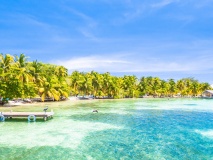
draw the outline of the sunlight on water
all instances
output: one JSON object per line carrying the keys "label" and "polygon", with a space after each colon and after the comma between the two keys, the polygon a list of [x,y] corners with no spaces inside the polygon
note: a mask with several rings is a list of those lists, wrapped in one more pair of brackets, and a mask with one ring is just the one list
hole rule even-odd
{"label": "sunlight on water", "polygon": [[[72,148],[76,148],[81,142],[90,132],[94,132],[112,129],[119,129],[122,127],[113,126],[113,125],[95,122],[80,122],[69,120],[64,120],[59,122],[49,123],[51,122],[38,124],[36,123],[37,122],[20,124],[18,127],[14,126],[15,124],[12,123],[8,124],[4,130],[1,130],[1,134],[5,136],[0,136],[0,139],[1,145],[16,146],[20,145],[29,148],[39,146],[53,146],[60,145],[64,147]],[[15,133],[15,137],[14,139],[14,134],[7,134],[9,133]],[[5,125],[8,122],[4,122],[4,127]],[[1,128],[3,127],[1,124]]]}
{"label": "sunlight on water", "polygon": [[202,100],[194,99],[180,99],[176,100],[172,99],[163,99],[162,101],[158,100],[152,101],[138,102],[136,103],[137,109],[142,109],[140,110],[149,109],[157,110],[155,109],[164,110],[178,110],[195,111],[204,111],[213,112],[213,108],[210,104],[209,102],[213,103],[209,100],[203,99]]}
{"label": "sunlight on water", "polygon": [[206,137],[209,138],[213,139],[213,128],[212,130],[208,130],[204,131],[200,130],[195,130],[195,132],[201,134],[201,135]]}
{"label": "sunlight on water", "polygon": [[[213,155],[213,100],[191,99],[125,99],[123,100],[105,100],[83,101],[76,101],[69,100],[64,102],[44,103],[34,104],[30,106],[8,107],[1,107],[0,111],[42,111],[45,106],[49,106],[49,110],[53,109],[55,113],[54,118],[45,122],[38,118],[36,122],[29,123],[26,118],[18,118],[8,119],[4,122],[0,122],[0,159],[49,159],[51,154],[51,159],[92,159],[150,159],[158,160],[161,159],[211,159]],[[94,108],[98,110],[98,113],[93,113]]]}

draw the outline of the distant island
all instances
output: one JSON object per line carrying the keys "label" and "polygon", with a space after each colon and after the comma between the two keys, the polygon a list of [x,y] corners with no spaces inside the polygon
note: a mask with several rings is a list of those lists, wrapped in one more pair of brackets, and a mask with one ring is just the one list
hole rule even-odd
{"label": "distant island", "polygon": [[173,79],[163,80],[158,77],[142,77],[139,79],[133,75],[125,75],[121,77],[113,76],[108,72],[104,73],[99,73],[94,71],[88,72],[83,72],[75,71],[68,75],[68,71],[65,67],[52,64],[47,64],[36,61],[29,62],[24,54],[17,55],[13,56],[9,54],[0,54],[0,95],[1,101],[5,101],[13,99],[23,98],[40,98],[41,102],[47,99],[51,99],[57,101],[65,99],[70,96],[87,95],[91,95],[95,98],[111,98],[115,99],[124,98],[135,98],[148,96],[157,97],[172,97],[176,96],[183,97],[192,97],[200,96],[202,92],[211,88],[210,83],[202,83],[192,78],[184,78],[176,81]]}

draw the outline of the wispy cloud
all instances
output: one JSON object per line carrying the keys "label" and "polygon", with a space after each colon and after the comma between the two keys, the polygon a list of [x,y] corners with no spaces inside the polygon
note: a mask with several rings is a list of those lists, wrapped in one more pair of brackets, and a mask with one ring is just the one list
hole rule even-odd
{"label": "wispy cloud", "polygon": [[191,61],[187,61],[182,59],[176,61],[174,58],[174,60],[156,59],[146,58],[138,60],[134,60],[129,57],[123,58],[124,59],[116,58],[111,55],[112,56],[96,56],[82,57],[72,58],[68,60],[62,60],[54,61],[56,64],[65,66],[67,68],[71,71],[75,70],[84,71],[89,71],[93,70],[101,72],[107,72],[105,71],[114,72],[133,72],[131,73],[138,72],[173,72],[177,71],[186,72],[197,71],[201,72],[203,70],[213,68],[213,64],[207,64],[206,66],[206,58],[204,57],[192,58],[191,56]]}
{"label": "wispy cloud", "polygon": [[172,3],[180,1],[178,0],[162,0],[162,1],[152,4],[151,7],[156,8],[161,8],[166,6]]}
{"label": "wispy cloud", "polygon": [[10,34],[13,33],[13,36],[11,37],[15,37],[15,35],[23,34],[24,32],[24,35],[20,37],[20,41],[23,37],[33,37],[33,40],[37,39],[38,36],[41,41],[45,39],[45,36],[49,38],[50,37],[56,36],[59,34],[59,30],[57,26],[41,20],[41,19],[31,14],[24,14],[20,13],[12,14],[9,13],[7,16],[7,19],[2,20],[2,22],[0,23],[6,24],[15,28],[16,28],[16,32],[15,33],[13,29]]}
{"label": "wispy cloud", "polygon": [[97,21],[96,21],[92,18],[86,14],[70,7],[64,6],[63,5],[63,9],[73,14],[79,18],[81,19],[82,23],[77,24],[81,26],[76,26],[76,30],[80,32],[85,38],[89,38],[89,39],[97,41],[98,39],[98,37],[94,35],[95,29],[96,29],[98,25]]}
{"label": "wispy cloud", "polygon": [[116,56],[115,57],[109,56],[100,56],[96,55],[98,56],[92,56],[82,57],[72,58],[68,60],[62,60],[54,61],[56,64],[65,66],[67,68],[72,71],[74,70],[87,71],[95,70],[98,71],[118,71],[122,69],[122,68],[130,65],[130,62],[121,59]]}
{"label": "wispy cloud", "polygon": [[77,29],[84,37],[89,38],[89,39],[97,42],[100,41],[100,38],[99,38],[93,34],[93,33],[90,29],[83,27],[81,27]]}
{"label": "wispy cloud", "polygon": [[153,1],[124,1],[121,3],[125,6],[121,17],[118,17],[114,19],[113,24],[123,24],[128,23],[134,20],[140,19],[144,17],[146,17],[152,14],[156,14],[152,11],[158,10],[171,4],[174,3],[180,2],[180,0],[160,0],[160,1],[153,3]]}
{"label": "wispy cloud", "polygon": [[146,44],[144,42],[144,47],[138,48],[124,48],[126,54],[119,52],[113,52],[106,54],[97,53],[90,56],[85,56],[71,57],[64,60],[57,60],[51,61],[59,65],[63,65],[71,71],[75,70],[84,71],[89,71],[93,70],[101,72],[107,72],[105,71],[114,72],[160,72],[194,72],[201,73],[206,70],[209,71],[213,68],[212,60],[213,61],[212,49],[213,49],[211,40],[209,41],[195,41],[186,43],[184,42],[180,43],[167,42],[157,43],[152,41]]}
{"label": "wispy cloud", "polygon": [[20,14],[22,13],[10,14],[11,13],[7,14],[7,18],[5,19],[1,19],[0,23],[7,23],[14,26],[30,25],[31,26],[40,27],[46,29],[50,29],[51,25],[48,24],[48,23],[40,21],[39,19],[34,16],[29,14]]}
{"label": "wispy cloud", "polygon": [[133,10],[126,12],[123,14],[126,22],[127,22],[140,16],[141,16],[145,9],[144,6],[139,6]]}

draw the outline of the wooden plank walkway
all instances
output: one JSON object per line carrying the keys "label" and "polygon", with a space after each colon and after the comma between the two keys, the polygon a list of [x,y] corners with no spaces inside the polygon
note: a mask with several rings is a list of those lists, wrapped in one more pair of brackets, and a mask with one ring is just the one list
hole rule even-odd
{"label": "wooden plank walkway", "polygon": [[0,115],[2,115],[6,118],[21,117],[28,117],[29,119],[29,116],[36,117],[40,117],[44,118],[45,122],[48,118],[52,118],[54,114],[54,112],[52,111],[50,112],[0,112]]}

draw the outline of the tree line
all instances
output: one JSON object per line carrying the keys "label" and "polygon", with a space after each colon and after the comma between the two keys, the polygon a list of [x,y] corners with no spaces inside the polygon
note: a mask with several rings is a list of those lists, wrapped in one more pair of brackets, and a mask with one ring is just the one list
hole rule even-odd
{"label": "tree line", "polygon": [[23,54],[13,56],[9,54],[0,54],[0,97],[12,99],[15,98],[25,98],[40,97],[43,102],[47,97],[52,98],[55,100],[60,100],[61,96],[68,97],[69,89],[68,84],[66,80],[68,75],[67,69],[64,67],[51,64],[45,64],[37,61],[29,62],[27,61],[27,57]]}
{"label": "tree line", "polygon": [[173,79],[168,79],[167,81],[163,80],[158,77],[143,77],[139,79],[135,76],[129,76],[125,75],[122,77],[112,76],[109,72],[101,74],[97,72],[92,71],[87,73],[75,71],[69,76],[71,90],[70,90],[73,95],[77,94],[84,95],[93,95],[96,97],[103,97],[105,96],[111,98],[129,98],[146,96],[161,97],[172,97],[176,95],[182,96],[197,96],[201,95],[203,91],[211,89],[210,83],[200,83],[199,81],[192,78],[184,78],[176,81]]}
{"label": "tree line", "polygon": [[184,78],[176,81],[173,79],[163,80],[158,77],[143,77],[139,79],[133,75],[125,75],[121,77],[111,75],[109,72],[103,73],[99,73],[94,71],[86,72],[73,71],[69,76],[67,69],[63,66],[48,64],[36,61],[29,62],[27,57],[23,54],[13,56],[9,54],[0,54],[0,97],[13,99],[16,98],[27,98],[40,97],[42,102],[47,98],[51,98],[58,101],[62,98],[68,98],[68,96],[85,95],[92,95],[97,98],[127,98],[140,97],[147,95],[157,97],[172,97],[176,95],[183,96],[199,96],[204,90],[211,89],[210,84],[206,83],[200,83],[199,81],[192,78]]}

